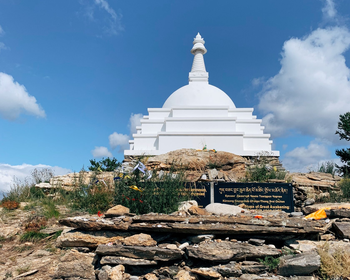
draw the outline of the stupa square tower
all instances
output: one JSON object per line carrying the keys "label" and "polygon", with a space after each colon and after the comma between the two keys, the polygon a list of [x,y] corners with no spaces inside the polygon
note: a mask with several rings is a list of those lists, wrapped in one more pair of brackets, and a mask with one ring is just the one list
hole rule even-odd
{"label": "stupa square tower", "polygon": [[262,121],[252,114],[254,108],[237,108],[229,96],[218,88],[209,84],[208,79],[209,75],[206,70],[203,56],[207,51],[204,45],[204,41],[199,32],[194,40],[191,52],[194,56],[191,72],[189,74],[189,84],[180,88],[170,95],[161,108],[148,108],[149,116],[144,116],[141,122],[141,126],[136,127],[137,133],[132,135],[134,139],[129,141],[130,149],[124,151],[124,155],[157,155],[184,148],[203,149],[204,147],[233,153],[242,156],[254,156],[262,152],[267,152],[272,156],[279,156],[279,151],[272,151],[271,145],[270,134],[263,134],[264,127],[260,125]]}

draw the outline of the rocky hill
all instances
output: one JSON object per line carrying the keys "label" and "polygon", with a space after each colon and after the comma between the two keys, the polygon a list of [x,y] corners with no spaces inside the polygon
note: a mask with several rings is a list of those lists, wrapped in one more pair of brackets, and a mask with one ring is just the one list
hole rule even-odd
{"label": "rocky hill", "polygon": [[[330,269],[323,261],[333,259],[332,255],[341,254],[349,259],[350,255],[350,221],[350,211],[346,208],[333,213],[332,219],[318,221],[306,220],[299,214],[289,215],[281,211],[267,212],[249,211],[235,206],[219,205],[208,206],[207,210],[196,207],[195,202],[190,202],[181,205],[180,210],[170,215],[152,213],[138,216],[130,213],[126,207],[116,206],[102,215],[83,215],[68,217],[67,209],[61,206],[60,210],[66,217],[59,220],[53,219],[46,221],[45,228],[39,231],[46,235],[41,240],[24,241],[23,235],[29,227],[35,227],[40,221],[33,216],[37,210],[29,210],[19,209],[11,211],[1,210],[1,240],[0,279],[107,279],[243,279],[303,279],[313,279],[321,273],[322,269]],[[350,275],[345,269],[343,275]]]}

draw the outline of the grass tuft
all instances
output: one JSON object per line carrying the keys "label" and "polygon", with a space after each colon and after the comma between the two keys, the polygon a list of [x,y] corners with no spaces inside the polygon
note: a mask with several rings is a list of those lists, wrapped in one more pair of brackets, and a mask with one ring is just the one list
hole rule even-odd
{"label": "grass tuft", "polygon": [[274,272],[276,271],[278,267],[280,262],[280,258],[279,257],[265,256],[264,260],[259,258],[258,260],[268,268],[269,272]]}
{"label": "grass tuft", "polygon": [[37,242],[49,236],[50,235],[42,233],[35,231],[28,231],[26,232],[20,236],[20,241],[23,242]]}
{"label": "grass tuft", "polygon": [[329,243],[325,243],[321,248],[319,248],[318,252],[321,258],[321,263],[320,274],[323,279],[333,279],[350,278],[350,253],[346,251],[341,249],[337,249],[333,252],[331,252]]}

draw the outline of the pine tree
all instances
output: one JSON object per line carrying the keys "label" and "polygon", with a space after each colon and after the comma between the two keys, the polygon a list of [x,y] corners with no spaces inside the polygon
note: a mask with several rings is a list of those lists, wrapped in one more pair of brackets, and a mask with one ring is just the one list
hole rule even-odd
{"label": "pine tree", "polygon": [[[350,141],[350,112],[348,112],[343,115],[340,115],[339,121],[338,124],[338,129],[335,133],[339,135],[340,139],[344,139],[348,141]],[[344,149],[336,150],[336,155],[340,157],[341,162],[345,164],[341,166],[337,166],[340,172],[341,173],[345,176],[350,176],[350,148],[346,148],[348,149]]]}

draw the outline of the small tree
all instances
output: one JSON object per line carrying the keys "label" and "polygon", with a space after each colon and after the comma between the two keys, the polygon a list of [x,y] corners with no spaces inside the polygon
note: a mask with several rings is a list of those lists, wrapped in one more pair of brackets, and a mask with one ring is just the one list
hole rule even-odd
{"label": "small tree", "polygon": [[116,158],[113,157],[112,159],[108,158],[102,158],[102,160],[98,161],[94,160],[90,160],[90,162],[91,166],[87,168],[91,171],[114,171],[117,167],[121,166],[121,163],[118,162]]}
{"label": "small tree", "polygon": [[[348,141],[350,141],[350,112],[348,112],[343,115],[340,115],[340,116],[338,124],[338,129],[335,133],[339,135],[340,139],[344,139]],[[345,164],[342,166],[338,166],[337,164],[337,167],[341,173],[345,176],[349,176],[350,174],[350,148],[346,148],[348,149],[344,149],[336,150],[336,155],[340,157],[341,162]]]}

